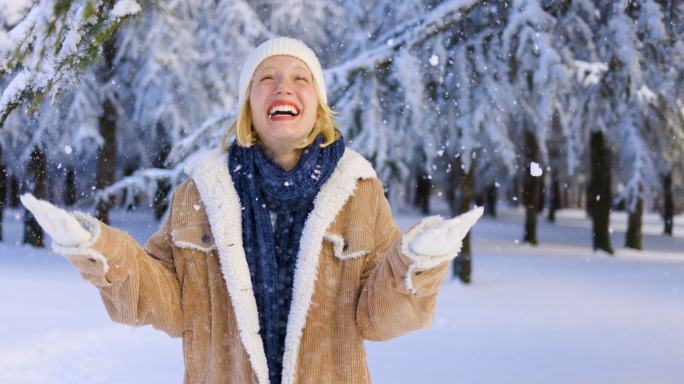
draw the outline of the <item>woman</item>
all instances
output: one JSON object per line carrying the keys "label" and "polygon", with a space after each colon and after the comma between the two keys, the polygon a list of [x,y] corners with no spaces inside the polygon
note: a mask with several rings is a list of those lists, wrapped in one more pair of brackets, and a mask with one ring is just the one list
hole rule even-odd
{"label": "woman", "polygon": [[143,248],[127,234],[81,213],[72,214],[25,194],[21,200],[53,239],[53,251],[64,255],[99,291],[112,320],[133,325],[149,324],[183,340],[186,383],[370,383],[362,340],[385,340],[431,325],[439,286],[464,237],[483,211],[479,208],[447,222],[438,217],[427,218],[402,235],[393,219],[379,179],[366,159],[345,146],[328,109],[323,73],[316,55],[299,40],[281,37],[262,43],[246,60],[239,79],[239,115],[228,132],[236,135],[234,143],[198,156],[186,170],[190,177],[175,190],[168,217]]}

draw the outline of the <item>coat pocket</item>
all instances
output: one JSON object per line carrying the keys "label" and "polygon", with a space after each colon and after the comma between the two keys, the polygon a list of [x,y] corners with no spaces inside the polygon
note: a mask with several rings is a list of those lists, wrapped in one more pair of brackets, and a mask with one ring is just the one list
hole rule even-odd
{"label": "coat pocket", "polygon": [[201,252],[208,253],[216,249],[213,236],[208,223],[202,223],[200,224],[192,224],[174,229],[171,233],[171,237],[173,245],[178,248],[194,250]]}
{"label": "coat pocket", "polygon": [[363,244],[351,241],[347,241],[339,234],[331,232],[325,232],[324,239],[332,244],[333,252],[335,257],[341,260],[345,260],[354,259],[365,256],[369,252],[369,248]]}

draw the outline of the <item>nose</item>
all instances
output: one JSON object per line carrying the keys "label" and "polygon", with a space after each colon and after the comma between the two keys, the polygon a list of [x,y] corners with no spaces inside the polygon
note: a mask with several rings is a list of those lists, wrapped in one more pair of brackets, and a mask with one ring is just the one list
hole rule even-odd
{"label": "nose", "polygon": [[276,90],[276,94],[284,94],[291,95],[292,93],[291,87],[289,85],[286,81],[287,80],[282,80],[282,79],[278,81]]}

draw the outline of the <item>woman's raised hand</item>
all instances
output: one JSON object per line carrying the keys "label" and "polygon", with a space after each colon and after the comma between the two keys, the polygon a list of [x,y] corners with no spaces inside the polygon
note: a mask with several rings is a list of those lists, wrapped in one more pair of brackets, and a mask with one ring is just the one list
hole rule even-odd
{"label": "woman's raised hand", "polygon": [[57,207],[46,201],[37,199],[32,194],[25,194],[19,197],[22,203],[33,215],[39,224],[43,229],[53,240],[58,245],[65,247],[77,246],[91,239],[93,235],[83,227],[76,218],[64,210]]}
{"label": "woman's raised hand", "polygon": [[484,211],[483,207],[478,207],[451,219],[443,221],[428,228],[421,233],[409,243],[410,250],[419,255],[434,258],[439,258],[452,256],[460,250],[463,240],[471,228],[482,215]]}

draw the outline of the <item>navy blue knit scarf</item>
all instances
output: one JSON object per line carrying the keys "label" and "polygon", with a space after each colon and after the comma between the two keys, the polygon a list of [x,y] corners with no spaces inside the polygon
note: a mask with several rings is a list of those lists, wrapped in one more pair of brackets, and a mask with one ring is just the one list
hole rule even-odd
{"label": "navy blue knit scarf", "polygon": [[[244,246],[259,314],[260,330],[268,363],[270,383],[280,384],[287,323],[291,300],[296,258],[305,221],[313,208],[315,198],[321,187],[333,172],[344,151],[344,142],[341,138],[325,148],[319,147],[323,139],[319,136],[303,153],[296,167],[288,172],[264,154],[257,144],[246,148],[233,143],[228,152],[229,171],[242,206],[242,225]],[[275,229],[272,224],[270,214],[276,215]]]}

